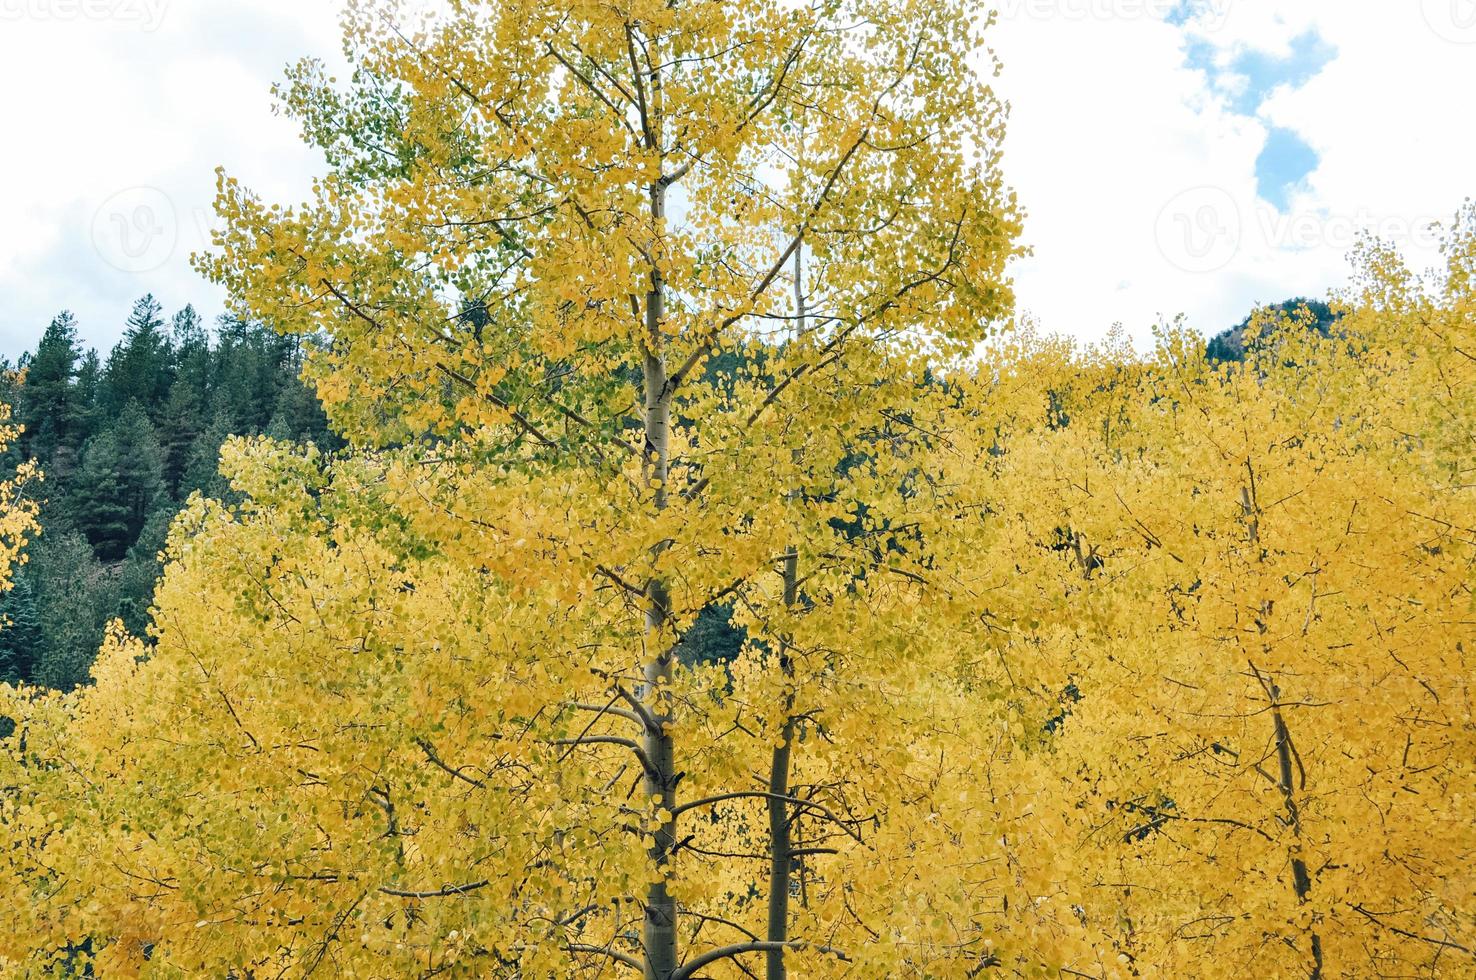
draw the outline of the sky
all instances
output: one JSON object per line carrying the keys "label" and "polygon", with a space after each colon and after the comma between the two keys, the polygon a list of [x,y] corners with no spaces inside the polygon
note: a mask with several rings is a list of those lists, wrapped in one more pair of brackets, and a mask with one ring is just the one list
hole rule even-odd
{"label": "sky", "polygon": [[[1448,221],[1476,188],[1476,135],[1468,116],[1469,94],[1476,91],[1476,0],[993,0],[999,20],[985,35],[1005,69],[991,84],[1012,105],[1004,169],[1027,211],[1025,242],[1034,252],[1013,267],[1021,313],[1043,330],[1097,340],[1118,324],[1143,347],[1156,323],[1179,315],[1208,336],[1237,322],[1254,306],[1301,295],[1322,296],[1347,280],[1347,253],[1362,229],[1392,240],[1418,269],[1438,263],[1434,222]],[[193,272],[188,255],[209,245],[216,167],[222,166],[268,200],[299,201],[322,164],[299,140],[292,122],[273,114],[269,90],[287,64],[307,54],[337,60],[336,5],[330,0],[0,0],[0,126],[9,149],[0,156],[0,356],[13,358],[33,346],[50,318],[64,308],[76,314],[84,343],[104,349],[115,343],[134,298],[153,291],[170,311],[190,302],[209,318],[221,311],[225,297]]]}

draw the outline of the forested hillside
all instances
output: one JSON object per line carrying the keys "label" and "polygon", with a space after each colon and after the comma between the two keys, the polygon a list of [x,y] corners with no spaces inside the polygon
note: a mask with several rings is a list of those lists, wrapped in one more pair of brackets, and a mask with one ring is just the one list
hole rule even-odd
{"label": "forested hillside", "polygon": [[1238,324],[1213,336],[1207,344],[1206,355],[1212,362],[1244,362],[1249,352],[1253,354],[1258,332],[1254,329],[1258,312],[1296,316],[1307,328],[1323,336],[1330,335],[1341,316],[1325,301],[1297,297],[1268,307],[1263,311],[1253,312]]}
{"label": "forested hillside", "polygon": [[228,489],[216,470],[220,446],[229,435],[259,433],[335,447],[314,393],[299,379],[304,341],[280,336],[258,324],[223,316],[211,327],[190,305],[168,316],[153,295],[146,295],[128,312],[123,337],[106,356],[79,347],[77,322],[64,311],[48,325],[35,350],[4,366],[0,399],[13,406],[13,421],[24,428],[8,452],[7,471],[26,460],[38,465],[45,478],[27,489],[40,503],[41,535],[27,549],[28,559],[0,606],[11,625],[0,632],[0,678],[67,689],[85,681],[108,621],[117,616],[136,634],[143,636],[168,524],[193,492],[228,498]]}

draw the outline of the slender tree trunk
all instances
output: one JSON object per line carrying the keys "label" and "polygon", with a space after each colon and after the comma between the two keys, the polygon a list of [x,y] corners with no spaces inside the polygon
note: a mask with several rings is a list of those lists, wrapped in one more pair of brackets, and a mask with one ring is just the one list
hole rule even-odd
{"label": "slender tree trunk", "polygon": [[[668,585],[655,574],[647,583],[646,636],[652,655],[644,667],[642,693],[654,723],[647,725],[642,744],[649,766],[643,785],[648,802],[672,815],[676,807],[676,777],[673,740],[664,727],[670,716],[669,686],[674,672],[674,656],[665,631],[671,607]],[[646,336],[643,365],[646,473],[648,485],[654,488],[653,503],[658,511],[666,509],[668,494],[670,399],[662,338],[662,324],[665,313],[665,282],[659,267],[652,269],[646,307]],[[676,906],[663,879],[648,885],[644,921],[645,974],[648,980],[669,980],[679,965]],[[665,876],[676,839],[675,817],[663,821],[650,839],[648,852],[657,875]],[[649,190],[653,231],[658,231],[665,212],[666,185],[659,181]]]}
{"label": "slender tree trunk", "polygon": [[[1280,687],[1252,663],[1251,668],[1267,696],[1271,705],[1278,765],[1278,786],[1283,796],[1286,813],[1285,824],[1290,827],[1297,842],[1289,855],[1295,896],[1300,904],[1308,901],[1312,885],[1307,865],[1300,852],[1301,826],[1299,809],[1295,796],[1294,771],[1294,747],[1282,708]],[[1255,472],[1247,459],[1248,485],[1242,488],[1241,503],[1250,542],[1259,548],[1260,542],[1259,506],[1257,498]],[[1323,980],[1323,953],[1320,935],[1315,931],[1308,931],[1313,964],[1309,980]],[[1259,633],[1264,638],[1269,630],[1270,602],[1265,602],[1257,624]],[[1263,638],[1263,651],[1267,648]]]}
{"label": "slender tree trunk", "polygon": [[[784,701],[785,720],[781,735],[781,744],[773,750],[767,800],[770,835],[770,867],[766,940],[773,943],[788,942],[788,922],[792,867],[790,808],[783,798],[788,797],[792,747],[796,727],[793,716],[794,698],[792,690],[786,690]],[[784,600],[786,607],[793,607],[797,599],[797,551],[793,547],[784,556]],[[766,973],[768,980],[782,980],[787,977],[784,947],[778,946],[766,951]],[[780,665],[787,684],[793,679],[793,666],[786,643],[780,653]]]}
{"label": "slender tree trunk", "polygon": [[[645,669],[648,704],[655,709],[655,724],[645,733],[643,748],[651,766],[644,783],[646,796],[670,814],[675,810],[675,772],[673,739],[664,729],[668,704],[663,688],[672,676],[672,656],[664,653],[649,662]],[[663,879],[651,883],[647,889],[644,928],[644,946],[646,954],[646,975],[649,980],[668,980],[678,967],[677,914],[675,903]],[[676,839],[676,823],[673,817],[661,823],[651,838],[648,851],[657,875],[665,876]],[[648,613],[648,623],[664,620],[665,589],[663,583],[653,580],[651,584],[651,609]],[[653,626],[649,631],[656,635],[661,627]]]}
{"label": "slender tree trunk", "polygon": [[[1293,766],[1293,747],[1289,730],[1280,705],[1280,687],[1270,682],[1268,691],[1273,701],[1272,715],[1275,730],[1279,785],[1284,798],[1288,822],[1298,843],[1290,856],[1294,890],[1299,903],[1308,902],[1312,885],[1306,862],[1300,852],[1301,829],[1299,808],[1294,795]],[[1320,980],[1323,976],[1323,954],[1320,935],[1312,930],[1309,934],[1313,963],[1310,980]]]}
{"label": "slender tree trunk", "polygon": [[[770,834],[770,864],[766,940],[773,943],[788,942],[788,921],[793,859],[790,808],[783,798],[788,796],[795,722],[792,716],[794,701],[793,692],[787,689],[784,700],[785,721],[781,734],[781,743],[772,753],[767,805]],[[802,339],[806,331],[806,307],[803,286],[803,244],[795,249],[794,266],[794,292],[796,316],[795,339]],[[798,577],[798,554],[792,546],[785,555],[783,563],[784,604],[791,609],[797,601]],[[786,980],[785,948],[781,946],[766,951],[766,975],[769,980]],[[793,676],[793,667],[787,644],[780,652],[780,666],[788,685]]]}
{"label": "slender tree trunk", "polygon": [[794,262],[794,294],[796,314],[796,325],[795,336],[797,340],[804,337],[807,331],[806,322],[807,309],[803,284],[803,257],[804,247],[802,236],[795,249]]}

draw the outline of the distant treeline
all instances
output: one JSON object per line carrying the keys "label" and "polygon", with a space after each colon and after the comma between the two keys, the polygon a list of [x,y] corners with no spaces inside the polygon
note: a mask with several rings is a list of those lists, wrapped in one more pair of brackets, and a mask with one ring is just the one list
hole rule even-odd
{"label": "distant treeline", "polygon": [[105,358],[79,346],[75,317],[63,311],[48,325],[37,347],[14,363],[0,361],[0,400],[13,406],[13,418],[25,431],[9,452],[8,469],[27,458],[39,462],[45,479],[32,490],[41,500],[42,536],[27,549],[29,558],[0,607],[9,624],[0,633],[0,679],[67,689],[85,681],[106,623],[116,617],[142,636],[159,568],[158,558],[171,520],[193,491],[224,498],[230,491],[216,470],[221,443],[232,434],[260,434],[336,447],[314,393],[299,378],[303,354],[298,338],[282,338],[264,326],[223,315],[210,329],[190,305],[167,318],[158,300],[148,294],[134,304],[123,337]]}
{"label": "distant treeline", "polygon": [[[299,379],[304,354],[298,339],[281,337],[265,326],[222,315],[210,330],[190,305],[167,318],[152,294],[135,302],[123,337],[105,359],[79,346],[75,319],[64,311],[49,324],[36,348],[14,364],[0,360],[0,400],[14,406],[14,420],[25,427],[6,468],[33,458],[44,470],[41,538],[32,545],[12,591],[0,598],[0,610],[9,625],[0,631],[0,681],[24,681],[65,690],[85,682],[107,622],[119,617],[135,635],[145,636],[161,549],[171,520],[192,492],[229,500],[230,490],[218,473],[219,449],[228,435],[259,434],[335,448],[341,443],[330,431],[313,391]],[[681,646],[684,661],[729,660],[744,641],[725,606],[708,608]],[[1243,361],[1251,318],[1211,339],[1206,355],[1216,361]],[[1310,310],[1311,327],[1326,335],[1337,317],[1325,303],[1297,298],[1271,308],[1282,313]],[[708,365],[709,372],[735,371],[730,353]]]}

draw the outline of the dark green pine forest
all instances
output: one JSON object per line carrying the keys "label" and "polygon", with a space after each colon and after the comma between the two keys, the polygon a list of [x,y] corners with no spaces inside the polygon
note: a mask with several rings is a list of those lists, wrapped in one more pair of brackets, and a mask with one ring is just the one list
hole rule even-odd
{"label": "dark green pine forest", "polygon": [[230,490],[216,469],[220,447],[228,436],[261,434],[337,448],[313,391],[299,379],[303,353],[299,339],[281,337],[263,325],[223,316],[208,326],[190,305],[169,315],[151,294],[134,303],[121,340],[105,356],[80,348],[76,319],[64,311],[49,323],[35,349],[0,365],[0,400],[10,405],[23,432],[4,461],[7,472],[26,459],[37,461],[45,477],[28,490],[40,503],[41,535],[27,548],[28,562],[17,570],[15,586],[0,602],[8,627],[0,631],[0,680],[69,689],[85,682],[107,622],[115,618],[143,636],[170,521],[193,492],[229,500]]}

